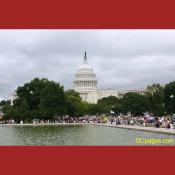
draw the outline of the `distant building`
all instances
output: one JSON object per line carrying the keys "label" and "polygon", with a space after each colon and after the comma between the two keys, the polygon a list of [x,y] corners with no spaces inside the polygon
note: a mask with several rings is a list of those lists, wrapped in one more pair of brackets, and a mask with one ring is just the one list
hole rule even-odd
{"label": "distant building", "polygon": [[89,65],[87,61],[86,51],[85,53],[82,65],[81,64],[78,68],[78,70],[75,76],[74,83],[74,90],[79,93],[82,100],[87,102],[90,103],[96,104],[97,103],[99,99],[101,99],[105,97],[114,96],[120,98],[122,98],[124,95],[125,94],[129,92],[135,92],[140,94],[144,94],[145,90],[144,89],[130,90],[121,91],[111,90],[100,90],[97,88],[97,84],[98,82],[96,78],[96,75],[94,71]]}
{"label": "distant building", "polygon": [[[89,65],[87,61],[87,60],[86,51],[83,59],[83,63],[78,67],[78,70],[75,76],[74,83],[74,90],[77,92],[79,92],[80,96],[81,97],[83,101],[85,101],[89,103],[95,104],[97,103],[99,99],[101,99],[105,97],[114,96],[120,98],[122,98],[124,95],[125,94],[129,92],[135,92],[143,95],[146,91],[147,90],[142,89],[130,90],[118,91],[110,89],[106,90],[100,90],[97,88],[97,84],[98,82],[96,78],[96,75],[94,71]],[[11,105],[13,105],[14,100],[18,97],[16,92],[15,92],[11,94],[10,102],[11,100]]]}

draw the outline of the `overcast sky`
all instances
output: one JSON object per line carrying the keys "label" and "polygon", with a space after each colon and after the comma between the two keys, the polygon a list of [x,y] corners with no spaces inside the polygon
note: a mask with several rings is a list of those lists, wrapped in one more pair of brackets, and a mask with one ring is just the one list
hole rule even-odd
{"label": "overcast sky", "polygon": [[44,77],[61,83],[66,89],[73,88],[73,79],[78,67],[82,62],[84,51],[87,51],[88,62],[93,68],[97,76],[99,89],[104,89],[111,88],[117,90],[121,90],[143,88],[153,83],[159,83],[163,84],[175,80],[175,30],[0,30],[0,99],[6,99],[10,97],[10,93],[16,90],[17,87],[20,86],[36,77]]}

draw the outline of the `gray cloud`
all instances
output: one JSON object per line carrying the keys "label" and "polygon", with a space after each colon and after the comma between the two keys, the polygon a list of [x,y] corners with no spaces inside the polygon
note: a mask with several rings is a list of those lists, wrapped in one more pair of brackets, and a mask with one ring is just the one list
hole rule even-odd
{"label": "gray cloud", "polygon": [[98,85],[99,89],[104,89],[111,88],[117,90],[139,88],[143,88],[150,84],[159,82],[163,84],[174,80],[175,68],[175,30],[0,30],[0,99],[5,99],[9,98],[10,93],[20,86],[36,77],[45,77],[58,82],[65,86],[65,89],[73,88],[72,82],[78,66],[81,64],[84,51],[87,51],[89,64],[93,67],[99,81]]}

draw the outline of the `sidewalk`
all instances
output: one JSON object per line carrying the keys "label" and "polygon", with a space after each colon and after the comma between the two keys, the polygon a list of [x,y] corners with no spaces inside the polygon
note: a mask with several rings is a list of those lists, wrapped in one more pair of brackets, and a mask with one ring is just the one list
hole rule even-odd
{"label": "sidewalk", "polygon": [[150,127],[136,126],[126,125],[122,125],[106,124],[94,124],[100,126],[112,127],[116,128],[129,129],[143,131],[153,132],[160,133],[175,135],[175,129],[158,128]]}

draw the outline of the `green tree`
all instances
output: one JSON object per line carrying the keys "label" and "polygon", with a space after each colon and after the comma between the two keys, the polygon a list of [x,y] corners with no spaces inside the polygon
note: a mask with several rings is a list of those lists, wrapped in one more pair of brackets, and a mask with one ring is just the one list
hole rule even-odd
{"label": "green tree", "polygon": [[149,112],[151,112],[155,114],[156,115],[160,116],[165,114],[165,110],[164,97],[164,87],[163,87],[159,84],[154,84],[152,85],[147,87],[146,99],[147,97],[149,104],[148,102],[149,106]]}
{"label": "green tree", "polygon": [[30,120],[30,115],[29,106],[26,100],[24,98],[21,102],[19,107],[14,109],[13,110],[14,114],[14,118],[18,124],[21,120],[23,121]]}
{"label": "green tree", "polygon": [[164,94],[164,98],[166,99],[164,99],[166,111],[170,114],[175,113],[175,81],[173,82],[171,82],[165,85]]}
{"label": "green tree", "polygon": [[122,112],[122,113],[124,112],[123,108],[122,99],[120,99],[114,96],[110,96],[108,97],[103,98],[99,100],[98,101],[99,106],[100,104],[99,108],[101,108],[101,112],[105,113],[109,113],[110,111],[114,111],[116,115],[117,114],[118,114]]}
{"label": "green tree", "polygon": [[36,78],[34,79],[30,82],[29,83],[25,83],[24,86],[18,87],[16,91],[17,93],[18,98],[14,101],[14,106],[19,106],[21,102],[25,99],[28,104],[29,108],[32,112],[32,110],[37,110],[38,108],[38,106],[40,102],[40,95],[42,91],[46,86],[49,82],[49,80],[44,78],[42,79]]}
{"label": "green tree", "polygon": [[114,108],[115,115],[116,114],[124,113],[125,111],[123,107],[123,100],[122,99],[118,99],[118,100],[115,105]]}
{"label": "green tree", "polygon": [[7,120],[11,118],[14,118],[14,114],[13,107],[9,104],[5,104],[2,109],[3,115],[3,120]]}
{"label": "green tree", "polygon": [[126,94],[125,94],[122,100],[122,106],[123,110],[125,113],[130,112],[135,115],[142,115],[143,113],[143,112],[147,111],[148,105],[147,99],[145,98],[146,97],[137,93],[133,93],[131,92]]}
{"label": "green tree", "polygon": [[88,107],[88,112],[89,114],[98,115],[103,114],[110,113],[111,110],[115,111],[115,107],[118,105],[119,99],[117,97],[113,96],[108,96],[110,97],[105,97],[99,100],[98,100],[97,104],[89,104]]}
{"label": "green tree", "polygon": [[78,92],[77,92],[73,90],[69,90],[65,92],[66,98],[67,114],[72,117],[73,117],[77,116],[76,117],[82,116],[86,113],[88,106],[87,108],[88,104],[86,102],[82,102],[81,98]]}
{"label": "green tree", "polygon": [[64,113],[65,107],[65,99],[64,88],[57,83],[54,82],[44,78],[42,79],[36,78],[31,81],[32,82],[26,83],[25,82],[24,86],[18,87],[16,91],[17,93],[18,98],[14,101],[13,110],[14,114],[13,115],[17,121],[28,119],[26,120],[31,120],[35,118],[41,119],[48,119],[53,118],[58,115],[62,115]]}
{"label": "green tree", "polygon": [[104,104],[113,106],[114,105],[118,102],[118,98],[114,96],[108,96],[110,97],[105,97],[99,100],[98,99],[98,104]]}
{"label": "green tree", "polygon": [[10,100],[4,100],[0,101],[0,106],[5,106],[7,104],[11,105],[10,104]]}
{"label": "green tree", "polygon": [[65,111],[66,103],[65,105],[66,98],[64,93],[64,89],[63,86],[59,86],[61,85],[52,81],[48,81],[43,90],[41,92],[39,102],[40,100],[39,109],[39,110],[41,114],[42,118],[51,119],[55,118],[53,117],[62,116],[64,113],[65,115]]}

